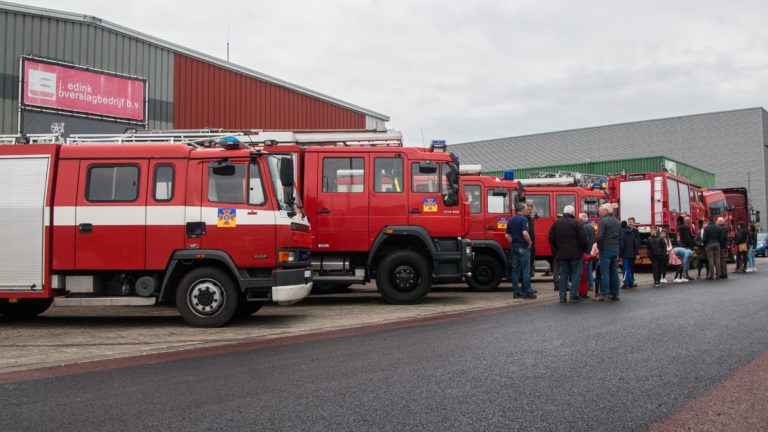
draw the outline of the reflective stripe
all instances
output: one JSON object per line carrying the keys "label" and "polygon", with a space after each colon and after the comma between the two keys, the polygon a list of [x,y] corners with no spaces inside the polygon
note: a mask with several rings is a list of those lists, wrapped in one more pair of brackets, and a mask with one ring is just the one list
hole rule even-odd
{"label": "reflective stripe", "polygon": [[184,225],[188,222],[202,221],[209,225],[217,225],[219,208],[236,208],[236,224],[241,225],[289,225],[293,222],[309,225],[307,221],[297,217],[291,218],[283,211],[264,210],[222,206],[218,207],[171,206],[106,206],[88,205],[79,207],[71,206],[54,206],[53,213],[53,226],[72,226],[82,223],[90,223],[96,225],[119,226],[135,225],[172,226]]}

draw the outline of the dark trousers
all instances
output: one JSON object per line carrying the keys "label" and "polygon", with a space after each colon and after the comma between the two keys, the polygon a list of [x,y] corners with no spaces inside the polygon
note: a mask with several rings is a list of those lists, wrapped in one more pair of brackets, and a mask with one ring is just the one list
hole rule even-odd
{"label": "dark trousers", "polygon": [[721,255],[721,259],[720,263],[721,267],[721,277],[727,277],[727,267],[728,257],[730,253],[729,248],[727,247],[723,248],[722,245],[720,249]]}
{"label": "dark trousers", "polygon": [[738,252],[737,254],[736,267],[736,271],[742,270],[740,271],[745,272],[746,268],[747,260],[747,252],[745,251],[743,252]]}
{"label": "dark trousers", "polygon": [[721,257],[720,245],[715,243],[711,244],[707,244],[705,248],[708,260],[708,265],[711,270],[710,277],[714,277],[717,278],[721,277],[721,265],[720,261]]}
{"label": "dark trousers", "polygon": [[665,272],[665,261],[667,261],[663,259],[667,256],[651,256],[651,260],[653,277],[655,284],[659,284],[661,279],[662,274]]}

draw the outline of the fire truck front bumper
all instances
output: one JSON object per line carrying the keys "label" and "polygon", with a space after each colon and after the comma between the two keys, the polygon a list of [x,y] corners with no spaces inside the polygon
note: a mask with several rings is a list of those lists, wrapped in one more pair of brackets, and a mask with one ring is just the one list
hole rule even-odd
{"label": "fire truck front bumper", "polygon": [[274,281],[275,283],[271,289],[271,300],[281,305],[289,305],[297,302],[305,298],[310,293],[312,286],[312,269],[309,267],[303,268],[282,269],[274,271]]}

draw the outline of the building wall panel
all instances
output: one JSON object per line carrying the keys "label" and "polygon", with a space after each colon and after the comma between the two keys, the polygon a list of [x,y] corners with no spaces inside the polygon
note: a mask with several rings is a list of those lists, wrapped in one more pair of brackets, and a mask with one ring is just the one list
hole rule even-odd
{"label": "building wall panel", "polygon": [[173,99],[175,103],[174,126],[181,129],[206,127],[232,129],[362,129],[366,126],[364,114],[282,87],[176,53],[174,66],[176,87]]}
{"label": "building wall panel", "polygon": [[109,71],[148,78],[149,106],[147,111],[149,128],[168,129],[172,127],[173,113],[173,101],[172,97],[174,57],[171,51],[119,33],[88,23],[28,14],[7,10],[0,10],[0,34],[3,48],[0,52],[0,133],[8,134],[17,132],[19,61],[20,55],[29,54]]}
{"label": "building wall panel", "polygon": [[762,107],[738,110],[612,125],[451,145],[451,150],[457,154],[463,163],[479,163],[487,171],[582,163],[588,158],[595,161],[664,156],[715,174],[716,187],[745,187],[749,184],[754,208],[766,216],[768,181],[766,174],[768,167],[768,150],[764,144],[768,139],[765,126],[768,122],[768,117]]}

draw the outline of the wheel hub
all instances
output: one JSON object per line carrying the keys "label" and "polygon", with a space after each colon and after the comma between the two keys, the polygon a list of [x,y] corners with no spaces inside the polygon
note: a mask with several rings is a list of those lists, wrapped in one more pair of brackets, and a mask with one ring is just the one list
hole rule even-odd
{"label": "wheel hub", "polygon": [[224,295],[224,291],[220,284],[212,280],[207,279],[198,281],[194,283],[188,297],[188,302],[191,309],[199,315],[203,315],[208,316],[216,313],[222,308],[225,299]]}
{"label": "wheel hub", "polygon": [[476,268],[474,273],[478,282],[483,283],[489,283],[492,278],[492,272],[489,267],[485,266],[481,266]]}
{"label": "wheel hub", "polygon": [[412,266],[406,265],[400,265],[394,269],[394,286],[400,291],[409,291],[415,288],[418,283],[418,273]]}

